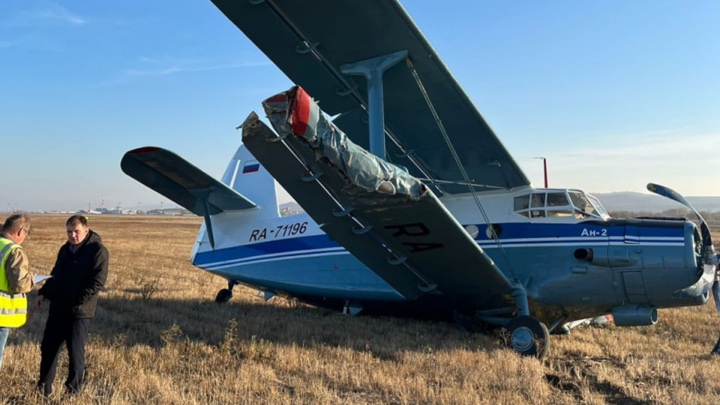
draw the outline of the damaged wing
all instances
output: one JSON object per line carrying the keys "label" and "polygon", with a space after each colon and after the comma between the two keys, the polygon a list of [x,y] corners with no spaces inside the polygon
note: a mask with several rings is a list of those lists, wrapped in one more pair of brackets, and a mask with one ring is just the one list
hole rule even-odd
{"label": "damaged wing", "polygon": [[431,112],[413,74],[417,72],[452,143],[463,146],[456,151],[477,191],[528,186],[529,181],[415,24],[397,0],[315,0],[311,2],[291,0],[243,1],[229,0],[212,0],[221,12],[233,23],[296,84],[302,87],[320,101],[326,113],[337,117],[333,122],[355,143],[367,149],[368,118],[367,82],[364,78],[342,74],[342,66],[407,50],[407,60],[383,73],[383,89],[387,160],[407,168],[414,177],[433,179],[432,188],[450,194],[467,192],[464,178],[444,141],[436,119]]}
{"label": "damaged wing", "polygon": [[326,119],[315,102],[298,86],[268,99],[263,104],[269,119],[279,136],[258,119],[254,113],[243,123],[243,143],[321,227],[320,228],[408,299],[417,298],[425,294],[450,294],[472,296],[476,303],[485,307],[513,304],[508,297],[512,284],[429,189],[419,180],[401,168],[384,161],[356,145]]}

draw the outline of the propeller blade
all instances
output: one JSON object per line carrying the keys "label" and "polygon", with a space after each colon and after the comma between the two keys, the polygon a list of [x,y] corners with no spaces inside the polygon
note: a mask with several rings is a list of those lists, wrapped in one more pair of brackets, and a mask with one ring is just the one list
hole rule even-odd
{"label": "propeller blade", "polygon": [[647,188],[648,190],[657,194],[676,201],[686,206],[692,210],[698,215],[699,215],[692,206],[682,195],[671,189],[667,187],[660,185],[652,183],[648,183]]}
{"label": "propeller blade", "polygon": [[[695,209],[682,195],[671,189],[663,186],[652,183],[648,183],[647,188],[649,191],[673,200],[682,204],[689,208],[696,216],[700,223],[701,234],[703,241],[703,256],[705,264],[714,266],[715,270],[715,278],[712,289],[716,310],[720,316],[720,255],[716,253],[715,249],[713,245],[709,228],[703,217]],[[720,355],[720,340],[719,338],[711,353],[714,355]]]}
{"label": "propeller blade", "polygon": [[682,204],[689,208],[696,216],[700,223],[700,228],[703,241],[704,251],[704,255],[707,260],[716,264],[718,260],[712,241],[710,231],[708,226],[704,219],[696,209],[680,194],[670,188],[660,185],[652,183],[648,183],[647,188],[649,191],[673,200]]}

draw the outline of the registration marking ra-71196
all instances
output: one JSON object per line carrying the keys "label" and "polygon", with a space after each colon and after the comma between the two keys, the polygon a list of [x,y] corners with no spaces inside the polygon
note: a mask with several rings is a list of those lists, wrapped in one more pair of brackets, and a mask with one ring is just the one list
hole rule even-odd
{"label": "registration marking ra-71196", "polygon": [[274,228],[267,228],[253,229],[249,237],[249,242],[270,239],[275,239],[302,234],[306,233],[308,224],[306,220],[305,222],[300,222],[283,225],[279,225]]}

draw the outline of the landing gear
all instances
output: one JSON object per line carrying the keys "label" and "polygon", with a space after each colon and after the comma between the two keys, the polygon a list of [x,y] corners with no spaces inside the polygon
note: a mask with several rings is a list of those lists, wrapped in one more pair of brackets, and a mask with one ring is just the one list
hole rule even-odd
{"label": "landing gear", "polygon": [[234,282],[230,281],[228,283],[228,288],[219,290],[215,298],[215,302],[219,304],[223,304],[228,302],[232,297],[232,290],[235,284]]}
{"label": "landing gear", "polygon": [[534,356],[541,359],[545,354],[549,346],[549,333],[547,328],[544,324],[532,317],[525,315],[513,319],[504,326],[508,333],[507,344],[517,352],[523,355],[530,356]]}
{"label": "landing gear", "polygon": [[229,289],[223,289],[219,290],[215,298],[215,302],[219,304],[223,304],[228,302],[232,297],[232,291]]}

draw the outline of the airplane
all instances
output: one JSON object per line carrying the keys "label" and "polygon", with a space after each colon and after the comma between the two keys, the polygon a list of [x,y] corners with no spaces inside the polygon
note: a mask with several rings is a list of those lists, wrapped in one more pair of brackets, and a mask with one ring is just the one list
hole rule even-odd
{"label": "airplane", "polygon": [[[268,124],[253,111],[242,124],[242,141],[219,181],[167,149],[148,145],[126,152],[120,167],[128,175],[204,219],[191,252],[192,265],[228,280],[228,288],[218,291],[216,302],[228,302],[237,283],[258,289],[266,300],[280,294],[354,315],[362,312],[397,314],[421,312],[505,328],[509,347],[523,355],[542,357],[547,351],[551,332],[576,320],[611,314],[617,326],[654,325],[660,308],[705,305],[712,289],[720,313],[717,255],[706,222],[681,195],[664,186],[648,184],[649,190],[685,205],[696,214],[698,224],[685,218],[611,218],[598,199],[578,189],[534,188],[399,2],[395,0],[316,0],[310,3],[291,0],[212,0],[216,7],[296,84],[290,89],[268,97],[262,104]],[[278,188],[283,187],[305,211],[292,215],[280,215]]]}

